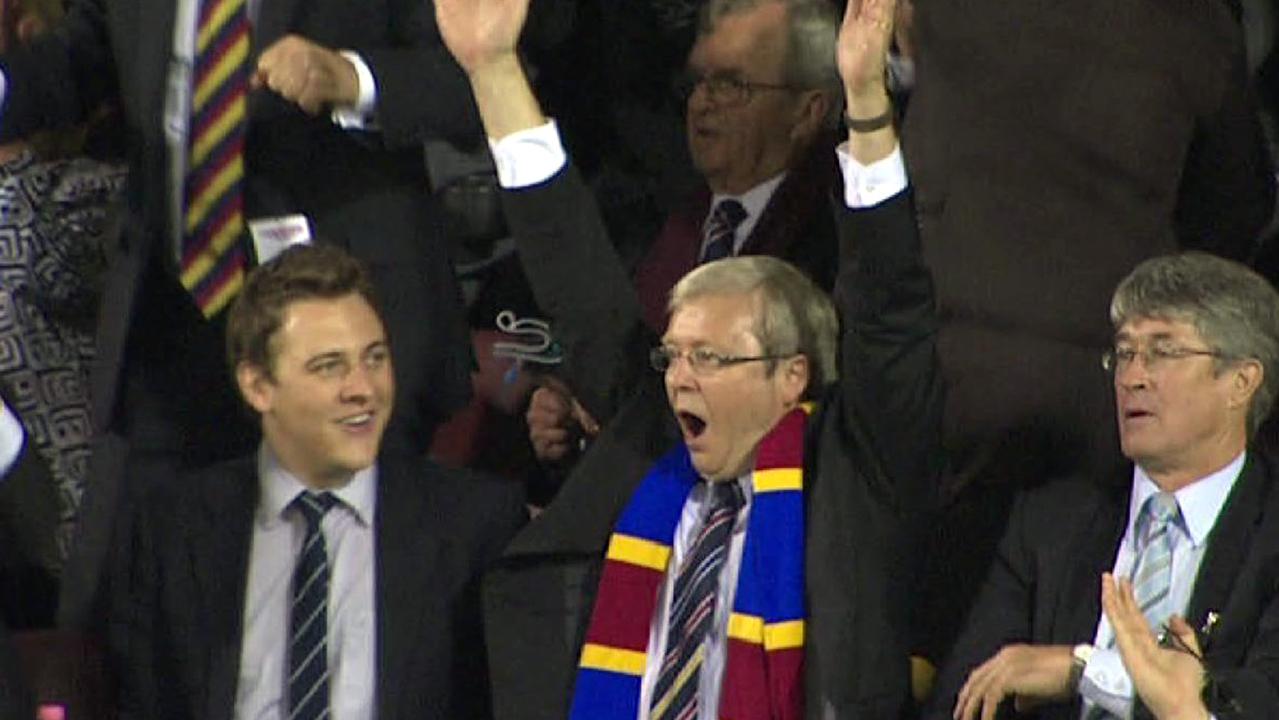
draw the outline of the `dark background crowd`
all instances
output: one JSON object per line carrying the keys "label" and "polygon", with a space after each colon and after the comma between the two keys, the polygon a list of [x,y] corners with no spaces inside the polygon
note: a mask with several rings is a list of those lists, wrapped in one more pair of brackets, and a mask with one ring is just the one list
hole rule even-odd
{"label": "dark background crowd", "polygon": [[[1143,259],[1193,248],[1244,262],[1279,283],[1275,188],[1279,154],[1279,7],[1271,0],[900,0],[889,76],[927,264],[936,285],[941,370],[947,391],[942,437],[949,460],[938,513],[920,547],[909,644],[922,688],[953,646],[1019,492],[1068,474],[1104,475],[1121,465],[1110,382],[1098,359],[1114,342],[1106,313],[1114,285]],[[184,471],[251,452],[260,440],[225,368],[222,313],[202,311],[175,280],[164,154],[171,33],[154,1],[100,0],[0,0],[0,66],[9,87],[0,108],[0,399],[21,426],[25,444],[0,484],[0,633],[0,714],[7,696],[67,706],[71,718],[114,717],[102,637],[114,553],[146,488]],[[563,379],[552,309],[538,306],[503,215],[498,178],[465,77],[441,43],[431,2],[296,2],[285,12],[261,0],[252,38],[254,56],[297,38],[359,54],[378,79],[376,106],[353,129],[328,116],[334,98],[312,99],[261,69],[248,80],[244,215],[306,214],[316,238],[339,245],[368,265],[394,348],[397,408],[385,443],[446,465],[496,474],[524,487],[534,516],[549,505],[601,428]],[[835,281],[837,243],[828,205],[842,186],[834,161],[838,119],[798,138],[759,115],[733,125],[735,156],[717,160],[697,145],[698,100],[686,69],[698,30],[701,0],[532,0],[519,56],[595,202],[655,336],[666,326],[666,297],[677,279],[701,263],[712,198],[745,158],[784,152],[786,174],[752,210],[726,255],[767,254],[791,261],[827,291]],[[1258,432],[1258,447],[1279,444],[1279,420]]]}

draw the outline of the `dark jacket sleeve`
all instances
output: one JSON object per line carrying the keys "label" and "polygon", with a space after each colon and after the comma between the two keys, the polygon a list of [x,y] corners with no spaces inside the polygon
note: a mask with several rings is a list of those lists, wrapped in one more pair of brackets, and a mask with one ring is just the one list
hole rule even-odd
{"label": "dark jacket sleeve", "polygon": [[552,318],[554,334],[565,350],[564,377],[584,407],[603,425],[617,412],[622,402],[648,372],[646,354],[653,341],[642,322],[640,305],[627,272],[609,238],[596,205],[574,166],[567,166],[543,184],[503,192],[504,208],[527,277],[538,303]]}
{"label": "dark jacket sleeve", "polygon": [[870,448],[866,475],[878,496],[905,518],[932,510],[938,482],[944,464],[941,446],[941,422],[943,387],[936,352],[937,319],[931,274],[924,264],[911,194],[908,190],[872,208],[850,210],[840,201],[836,210],[840,245],[840,270],[835,293],[841,315],[839,402],[843,404],[844,434],[849,445]]}

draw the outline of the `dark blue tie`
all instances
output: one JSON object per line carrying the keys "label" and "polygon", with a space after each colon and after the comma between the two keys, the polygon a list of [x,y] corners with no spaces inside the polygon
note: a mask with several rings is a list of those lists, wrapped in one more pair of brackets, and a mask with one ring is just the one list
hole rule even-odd
{"label": "dark blue tie", "polygon": [[733,254],[736,229],[746,217],[747,213],[741,203],[733,199],[725,199],[717,203],[707,223],[704,249],[698,264],[721,259]]}
{"label": "dark blue tie", "polygon": [[649,720],[696,717],[698,710],[700,669],[705,659],[706,639],[713,625],[720,572],[726,559],[734,522],[744,500],[737,481],[709,482],[706,520],[676,575],[669,614],[666,649],[661,670],[651,698]]}
{"label": "dark blue tie", "polygon": [[322,517],[339,501],[332,494],[303,492],[292,503],[306,520],[306,536],[293,574],[290,619],[289,665],[290,673],[288,683],[290,720],[317,720],[328,716],[330,704],[327,659],[327,607],[329,591],[329,567],[324,537],[320,528]]}

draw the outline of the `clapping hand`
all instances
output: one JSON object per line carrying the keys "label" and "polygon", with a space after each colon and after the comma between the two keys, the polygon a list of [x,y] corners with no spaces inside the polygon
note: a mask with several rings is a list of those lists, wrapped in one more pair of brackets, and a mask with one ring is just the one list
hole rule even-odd
{"label": "clapping hand", "polygon": [[1173,616],[1168,625],[1172,647],[1161,647],[1151,630],[1134,596],[1131,582],[1126,579],[1117,580],[1108,573],[1102,576],[1102,607],[1114,630],[1117,644],[1124,664],[1142,700],[1158,720],[1204,720],[1209,716],[1201,700],[1204,677],[1201,655],[1194,630],[1180,616]]}

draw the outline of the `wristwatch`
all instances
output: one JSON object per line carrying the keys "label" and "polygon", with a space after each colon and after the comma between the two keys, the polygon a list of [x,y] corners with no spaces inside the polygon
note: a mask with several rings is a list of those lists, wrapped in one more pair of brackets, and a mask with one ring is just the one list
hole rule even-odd
{"label": "wristwatch", "polygon": [[1071,653],[1072,657],[1072,661],[1070,677],[1070,687],[1077,688],[1079,684],[1087,664],[1096,649],[1092,644],[1082,643],[1073,647]]}

